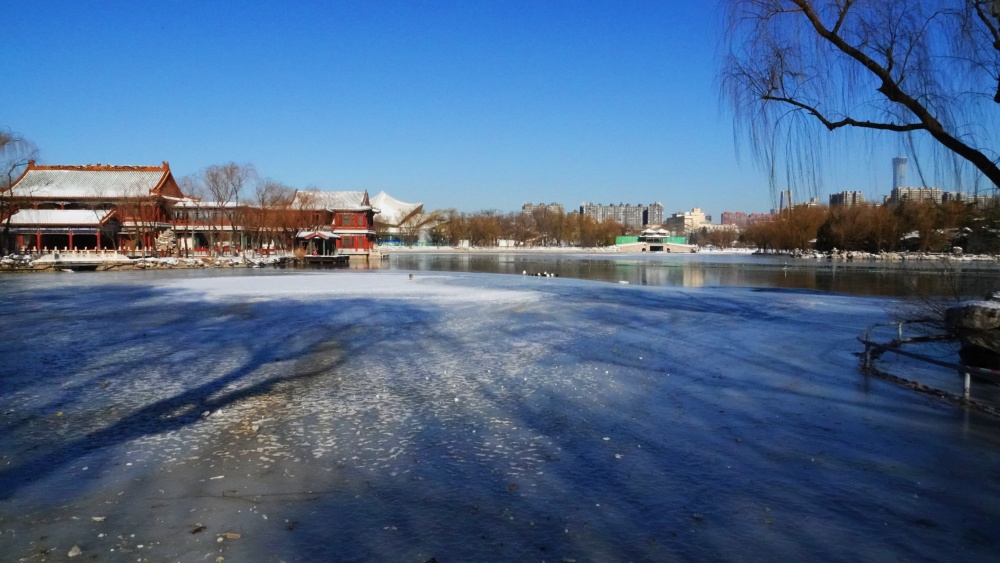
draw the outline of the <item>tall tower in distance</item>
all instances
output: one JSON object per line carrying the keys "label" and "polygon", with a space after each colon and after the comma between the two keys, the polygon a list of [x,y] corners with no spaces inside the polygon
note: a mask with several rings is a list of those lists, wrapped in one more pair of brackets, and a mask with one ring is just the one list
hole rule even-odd
{"label": "tall tower in distance", "polygon": [[779,212],[789,209],[793,206],[792,201],[792,194],[791,190],[785,190],[780,192]]}
{"label": "tall tower in distance", "polygon": [[906,176],[908,160],[906,157],[896,157],[892,159],[893,165],[893,189],[901,187],[906,187]]}

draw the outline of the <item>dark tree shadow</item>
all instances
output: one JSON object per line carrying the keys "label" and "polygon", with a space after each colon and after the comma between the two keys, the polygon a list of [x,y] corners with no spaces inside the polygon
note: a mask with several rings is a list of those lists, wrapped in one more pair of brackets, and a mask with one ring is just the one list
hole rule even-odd
{"label": "dark tree shadow", "polygon": [[[71,294],[63,291],[40,292],[4,314],[18,320],[16,332],[9,323],[0,335],[8,345],[19,348],[0,369],[0,398],[5,406],[0,443],[17,455],[0,472],[0,499],[8,499],[25,486],[62,470],[82,455],[113,448],[140,437],[168,433],[196,424],[206,415],[274,391],[277,386],[335,375],[352,352],[363,346],[377,345],[369,333],[361,337],[337,315],[343,311],[367,312],[375,316],[386,306],[371,299],[340,299],[333,301],[268,300],[257,304],[192,300],[190,296],[165,294],[151,287],[106,285],[93,288],[76,288]],[[113,395],[152,368],[168,371],[167,380],[176,379],[182,391],[162,398],[155,389],[135,408],[118,404]],[[432,322],[432,315],[427,309],[400,303],[391,310],[412,325]],[[28,408],[8,402],[27,388],[55,398],[35,400]],[[50,326],[65,319],[64,329],[41,337],[46,343],[39,346],[30,330],[31,325]],[[122,349],[147,350],[121,360],[108,360]],[[70,418],[84,421],[80,428],[65,428]],[[235,359],[234,365],[220,368],[219,359]],[[100,394],[105,407],[87,401]],[[327,356],[326,361],[315,361],[310,357],[318,353]],[[124,303],[119,309],[107,304],[109,299]],[[119,409],[126,411],[120,417],[108,418]],[[178,360],[167,357],[194,351]],[[134,401],[138,392],[128,391],[129,399]],[[258,377],[265,368],[273,374]],[[342,341],[345,334],[352,334],[354,339]]]}

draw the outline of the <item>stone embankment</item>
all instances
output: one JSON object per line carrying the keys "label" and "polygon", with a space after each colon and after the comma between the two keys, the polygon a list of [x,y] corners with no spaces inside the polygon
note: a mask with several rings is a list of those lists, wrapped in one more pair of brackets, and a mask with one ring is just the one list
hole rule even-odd
{"label": "stone embankment", "polygon": [[962,345],[960,353],[963,363],[993,370],[1000,370],[1000,294],[994,293],[985,300],[964,302],[945,310],[945,323],[949,331],[957,336]]}
{"label": "stone embankment", "polygon": [[289,256],[278,257],[274,256],[262,257],[229,256],[188,258],[166,257],[130,257],[115,253],[108,254],[75,252],[70,251],[36,256],[15,254],[0,258],[0,272],[41,272],[85,270],[107,271],[124,270],[220,268],[237,268],[284,267],[295,258]]}

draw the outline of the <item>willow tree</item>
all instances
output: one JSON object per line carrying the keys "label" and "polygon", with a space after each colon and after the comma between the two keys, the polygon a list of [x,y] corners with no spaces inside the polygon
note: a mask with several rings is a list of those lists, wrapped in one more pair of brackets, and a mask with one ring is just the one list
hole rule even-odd
{"label": "willow tree", "polygon": [[15,133],[5,129],[0,129],[0,254],[6,254],[15,251],[14,237],[10,236],[11,219],[17,211],[18,205],[22,199],[30,195],[11,188],[13,184],[20,176],[31,160],[37,157],[37,149],[34,144]]}
{"label": "willow tree", "polygon": [[831,136],[823,132],[847,129],[865,130],[867,139],[881,141],[884,134],[903,134],[903,144],[914,157],[928,148],[960,178],[986,179],[993,188],[1000,185],[998,158],[1000,127],[1000,0],[723,0],[726,10],[725,54],[721,74],[722,91],[735,111],[736,133],[747,142],[754,157],[769,172],[773,189],[783,169],[790,184],[812,177],[829,152]]}

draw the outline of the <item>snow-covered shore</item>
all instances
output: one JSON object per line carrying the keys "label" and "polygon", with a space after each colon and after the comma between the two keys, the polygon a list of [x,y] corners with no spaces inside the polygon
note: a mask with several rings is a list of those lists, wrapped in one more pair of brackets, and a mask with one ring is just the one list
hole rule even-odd
{"label": "snow-covered shore", "polygon": [[828,252],[823,252],[811,250],[796,250],[788,252],[761,253],[768,256],[786,256],[799,259],[856,262],[924,262],[928,261],[939,262],[1000,262],[1000,255],[984,254],[965,254],[961,252],[888,252],[871,253],[860,251],[833,250]]}
{"label": "snow-covered shore", "polygon": [[64,559],[76,545],[84,560],[110,561],[609,560],[989,560],[1000,548],[993,531],[1000,516],[1000,481],[989,477],[1000,463],[1000,426],[997,421],[857,372],[858,331],[883,318],[890,301],[801,290],[641,287],[560,278],[378,271],[301,272],[297,271],[167,272],[154,278],[130,271],[94,276],[0,277],[0,335],[5,343],[0,385],[0,560]]}

